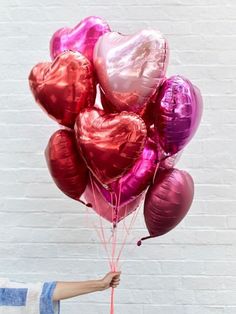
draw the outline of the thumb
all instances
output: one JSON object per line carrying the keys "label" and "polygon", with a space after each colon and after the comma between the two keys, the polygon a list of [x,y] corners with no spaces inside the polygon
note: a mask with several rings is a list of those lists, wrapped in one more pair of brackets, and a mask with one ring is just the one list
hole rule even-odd
{"label": "thumb", "polygon": [[113,278],[118,277],[120,276],[121,272],[120,271],[118,272],[113,272],[111,273]]}

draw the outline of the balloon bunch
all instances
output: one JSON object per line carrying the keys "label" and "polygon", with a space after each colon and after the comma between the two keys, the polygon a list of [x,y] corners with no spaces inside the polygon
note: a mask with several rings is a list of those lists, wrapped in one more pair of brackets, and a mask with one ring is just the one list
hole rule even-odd
{"label": "balloon bunch", "polygon": [[[202,99],[199,89],[187,79],[178,75],[166,78],[169,53],[167,41],[159,31],[149,29],[140,31],[133,35],[124,35],[111,31],[109,26],[101,17],[87,17],[73,29],[62,28],[53,35],[50,45],[52,62],[39,63],[32,70],[29,77],[30,86],[36,100],[48,115],[64,127],[53,134],[50,139],[45,152],[48,168],[57,186],[68,196],[79,201],[83,199],[101,216],[112,223],[113,228],[117,227],[118,223],[137,208],[144,197],[144,216],[147,228],[151,237],[163,235],[176,226],[188,212],[192,202],[194,190],[193,180],[189,174],[174,167],[183,149],[189,142],[195,133],[199,124],[202,112]],[[101,104],[95,104],[96,94],[100,95]]]}

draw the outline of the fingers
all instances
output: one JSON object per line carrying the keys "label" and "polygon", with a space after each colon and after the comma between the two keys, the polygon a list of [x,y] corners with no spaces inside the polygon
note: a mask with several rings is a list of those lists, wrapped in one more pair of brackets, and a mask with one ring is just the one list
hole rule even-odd
{"label": "fingers", "polygon": [[111,285],[112,286],[110,287],[115,288],[120,284],[120,277],[116,277],[112,280]]}
{"label": "fingers", "polygon": [[118,272],[111,272],[106,275],[108,279],[109,277],[110,279],[110,284],[109,282],[110,287],[115,288],[120,284],[120,277],[121,273],[120,271]]}

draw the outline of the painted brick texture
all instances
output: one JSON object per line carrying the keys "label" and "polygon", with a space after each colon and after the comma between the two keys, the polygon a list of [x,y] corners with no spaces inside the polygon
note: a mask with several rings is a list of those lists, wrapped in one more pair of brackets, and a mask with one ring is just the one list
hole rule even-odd
{"label": "painted brick texture", "polygon": [[[236,2],[232,0],[121,0],[116,2],[107,0],[80,0],[76,1],[60,0],[0,0],[0,277],[6,276],[18,280],[79,280],[101,276],[107,269],[104,252],[94,231],[85,225],[86,212],[79,204],[67,198],[56,188],[46,168],[43,151],[51,134],[59,127],[36,106],[28,87],[27,77],[32,66],[40,61],[49,60],[48,42],[54,31],[66,25],[73,26],[87,15],[97,15],[106,18],[113,29],[125,33],[131,33],[144,27],[154,27],[162,31],[168,38],[171,50],[168,74],[182,74],[199,86],[203,94],[205,108],[201,127],[190,145],[186,148],[178,167],[188,170],[192,175],[196,184],[195,201],[187,218],[173,231],[166,236],[146,242],[142,247],[136,249],[134,240],[146,234],[141,214],[134,230],[133,240],[124,256],[122,282],[116,294],[116,314],[236,314],[236,142]],[[109,292],[80,297],[62,304],[62,313],[104,314],[109,312]]]}

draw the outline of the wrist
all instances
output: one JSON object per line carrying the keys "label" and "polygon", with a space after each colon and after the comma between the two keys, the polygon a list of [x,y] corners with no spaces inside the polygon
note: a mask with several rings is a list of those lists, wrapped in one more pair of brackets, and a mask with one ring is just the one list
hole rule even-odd
{"label": "wrist", "polygon": [[102,279],[98,279],[100,280],[97,280],[98,291],[102,291],[105,290],[105,284]]}

